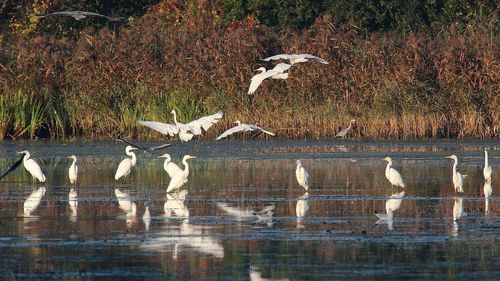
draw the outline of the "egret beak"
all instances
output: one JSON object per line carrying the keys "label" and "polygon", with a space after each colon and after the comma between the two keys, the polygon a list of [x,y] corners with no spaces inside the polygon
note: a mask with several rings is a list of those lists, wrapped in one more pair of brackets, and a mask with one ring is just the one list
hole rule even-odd
{"label": "egret beak", "polygon": [[131,150],[137,150],[139,148],[133,147],[131,148],[129,149]]}
{"label": "egret beak", "polygon": [[26,151],[24,150],[23,151],[19,151],[15,153],[17,154],[25,154]]}
{"label": "egret beak", "polygon": [[452,159],[451,156],[445,156],[447,157],[443,157],[445,158]]}

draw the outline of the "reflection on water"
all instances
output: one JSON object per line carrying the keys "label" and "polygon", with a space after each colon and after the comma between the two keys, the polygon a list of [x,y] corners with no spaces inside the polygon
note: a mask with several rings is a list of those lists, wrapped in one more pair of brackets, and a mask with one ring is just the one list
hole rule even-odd
{"label": "reflection on water", "polygon": [[23,206],[24,214],[25,217],[32,217],[32,214],[37,208],[40,204],[42,200],[42,199],[46,192],[46,188],[44,187],[39,187],[39,188],[35,190],[28,196],[24,202]]}
{"label": "reflection on water", "polygon": [[309,195],[306,191],[303,195],[298,198],[296,206],[297,226],[297,228],[303,228],[302,222],[304,217],[305,217],[309,209],[309,200],[308,202]]}
{"label": "reflection on water", "polygon": [[377,213],[375,215],[380,219],[375,223],[378,224],[387,224],[389,230],[393,230],[393,222],[394,212],[399,209],[403,200],[405,193],[404,191],[401,192],[392,194],[386,202],[385,204],[386,212],[385,214],[381,214]]}
{"label": "reflection on water", "polygon": [[125,212],[126,213],[125,218],[126,216],[126,223],[128,227],[131,227],[134,222],[135,224],[136,218],[137,207],[136,203],[131,201],[130,194],[127,192],[123,192],[118,189],[115,189],[115,194],[117,201],[118,199],[119,208]]}
{"label": "reflection on water", "polygon": [[182,218],[186,218],[189,217],[189,211],[187,207],[188,206],[185,206],[184,202],[188,193],[188,191],[187,190],[183,190],[176,193],[167,193],[166,196],[166,200],[164,204],[164,212],[166,217],[173,217],[171,216],[175,214],[175,216]]}
{"label": "reflection on water", "polygon": [[[302,142],[295,146],[281,147],[266,144],[255,148],[252,143],[228,142],[225,147],[215,143],[193,142],[188,151],[200,157],[190,165],[189,181],[180,192],[165,194],[169,182],[162,168],[163,159],[141,156],[125,182],[115,186],[113,178],[117,163],[122,159],[123,147],[83,144],[81,148],[71,145],[33,147],[39,162],[47,176],[47,183],[34,189],[28,173],[11,173],[0,182],[0,280],[151,280],[387,280],[428,279],[464,280],[475,279],[494,280],[500,273],[500,262],[496,257],[500,249],[498,240],[500,220],[498,209],[499,197],[490,191],[496,188],[493,183],[484,184],[482,145],[426,144],[399,145],[395,144],[367,145],[345,142],[346,153],[331,145]],[[450,187],[450,163],[442,157],[450,154],[449,149],[461,158],[460,171],[467,175],[465,194],[458,198]],[[386,156],[398,159],[397,166],[407,185],[404,192],[389,194],[384,162],[378,160]],[[298,194],[294,159],[300,159],[314,181],[314,193]],[[82,152],[78,159],[80,170],[77,188],[67,183],[67,156],[78,150]],[[0,167],[8,167],[16,157],[9,154],[20,149],[8,146],[0,151]],[[489,154],[494,176],[498,174],[498,152],[493,148]],[[168,151],[176,160],[186,153],[186,148],[171,147]],[[373,212],[383,212],[380,217],[381,226],[375,226]]]}
{"label": "reflection on water", "polygon": [[78,202],[78,198],[76,188],[72,187],[69,192],[68,197],[68,202],[70,209],[71,214],[70,212],[69,220],[75,222],[77,219]]}

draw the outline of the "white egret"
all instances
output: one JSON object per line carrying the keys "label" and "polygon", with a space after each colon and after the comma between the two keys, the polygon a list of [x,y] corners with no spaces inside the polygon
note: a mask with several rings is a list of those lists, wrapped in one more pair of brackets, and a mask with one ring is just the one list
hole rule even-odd
{"label": "white egret", "polygon": [[78,199],[76,188],[72,187],[68,195],[68,202],[71,212],[70,216],[70,220],[74,222],[77,218]]}
{"label": "white egret", "polygon": [[234,121],[237,125],[227,130],[215,139],[219,140],[235,133],[243,131],[257,131],[260,135],[260,133],[264,133],[272,136],[276,135],[273,133],[265,130],[259,126],[251,124],[246,124],[242,123],[238,120]]}
{"label": "white egret", "polygon": [[68,158],[73,160],[71,166],[70,166],[68,171],[69,179],[71,184],[75,184],[77,180],[78,172],[78,166],[76,165],[77,157],[74,155],[70,156]]}
{"label": "white egret", "polygon": [[485,159],[484,164],[483,173],[485,181],[491,181],[492,172],[492,168],[489,164],[488,159],[488,153],[486,147],[484,150],[485,155]]}
{"label": "white egret", "polygon": [[388,163],[385,170],[385,175],[391,184],[391,186],[398,186],[404,188],[405,186],[403,179],[399,172],[393,168],[392,167],[392,160],[390,157],[386,157],[381,160],[384,160],[388,162]]}
{"label": "white egret", "polygon": [[172,213],[181,218],[188,218],[189,216],[189,209],[185,206],[184,202],[189,191],[185,190],[180,191],[180,192],[172,194],[167,194],[166,196],[166,200],[164,204],[164,208],[165,216],[167,217],[171,217]]}
{"label": "white egret", "polygon": [[253,94],[259,86],[264,80],[268,78],[277,79],[283,79],[283,80],[288,78],[288,73],[284,73],[292,66],[290,64],[280,63],[270,70],[267,70],[263,67],[258,68],[256,71],[260,71],[262,72],[252,77],[248,92],[246,93],[249,95]]}
{"label": "white egret", "polygon": [[34,210],[38,207],[41,202],[42,199],[46,192],[46,188],[44,187],[39,187],[39,188],[31,193],[24,202],[23,207],[24,212],[24,216],[29,217]]}
{"label": "white egret", "polygon": [[165,158],[165,160],[163,166],[164,169],[167,173],[170,178],[172,178],[175,176],[174,175],[182,173],[183,171],[178,165],[172,162],[171,161],[171,156],[167,153],[166,153],[162,155],[157,158]]}
{"label": "white egret", "polygon": [[309,175],[308,173],[302,165],[300,160],[297,160],[296,163],[297,164],[296,171],[296,178],[300,186],[301,186],[307,191],[309,187]]}
{"label": "white egret", "polygon": [[351,130],[352,126],[352,124],[356,122],[356,121],[357,120],[353,119],[349,121],[349,123],[348,127],[343,129],[338,133],[334,136],[337,138],[337,137],[344,138],[346,137],[348,132]]}
{"label": "white egret", "polygon": [[181,141],[186,142],[190,140],[196,135],[201,135],[204,129],[206,131],[223,117],[223,113],[224,112],[220,111],[212,115],[202,117],[186,124],[181,123],[177,121],[176,111],[172,110],[171,112],[174,116],[174,125],[170,124],[153,121],[138,121],[139,124],[146,126],[163,134],[171,136],[178,134]]}
{"label": "white egret", "polygon": [[462,175],[456,170],[458,162],[458,159],[456,155],[452,155],[450,156],[444,157],[447,158],[454,160],[453,170],[452,173],[452,178],[455,190],[457,192],[463,193],[464,192],[463,187],[464,179],[466,176],[467,175]]}
{"label": "white egret", "polygon": [[126,151],[126,155],[131,156],[131,158],[126,158],[121,161],[116,171],[114,179],[117,180],[122,177],[126,177],[130,173],[133,166],[135,166],[137,159],[135,153],[131,151],[136,149],[138,149],[129,145],[128,145],[125,150]]}
{"label": "white egret", "polygon": [[385,214],[380,214],[376,213],[375,215],[380,219],[375,223],[378,224],[382,224],[386,223],[388,226],[389,230],[393,230],[393,216],[394,212],[400,208],[405,192],[403,191],[401,192],[392,194],[386,202],[385,204],[386,212]]}
{"label": "white egret", "polygon": [[179,173],[177,173],[172,177],[170,182],[167,188],[167,193],[170,192],[174,190],[178,190],[188,181],[189,171],[189,166],[187,160],[196,158],[195,156],[187,155],[186,154],[183,158],[182,162],[184,166],[184,170]]}
{"label": "white egret", "polygon": [[127,19],[126,19],[122,17],[115,18],[96,13],[92,12],[82,11],[60,11],[56,12],[50,13],[43,15],[33,15],[38,18],[42,18],[54,16],[68,16],[72,17],[76,20],[80,20],[85,18],[89,16],[94,17],[98,17],[106,19],[113,22],[127,22]]}
{"label": "white egret", "polygon": [[33,178],[33,180],[37,179],[40,182],[45,182],[46,178],[41,169],[39,165],[35,160],[31,159],[30,158],[30,154],[27,150],[23,150],[23,151],[18,152],[18,154],[24,154],[23,160],[23,164],[26,170],[30,173]]}
{"label": "white egret", "polygon": [[324,64],[328,64],[329,63],[325,60],[313,55],[307,54],[278,54],[280,55],[276,55],[266,58],[262,59],[263,61],[278,60],[289,60],[290,64],[293,65],[299,63],[306,62],[309,60],[313,60],[320,63]]}

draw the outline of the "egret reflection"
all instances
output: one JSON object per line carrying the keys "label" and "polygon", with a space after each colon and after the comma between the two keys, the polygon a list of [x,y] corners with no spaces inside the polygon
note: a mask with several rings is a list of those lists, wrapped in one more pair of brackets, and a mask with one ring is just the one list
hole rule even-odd
{"label": "egret reflection", "polygon": [[307,213],[309,209],[309,200],[308,202],[309,195],[306,191],[303,195],[298,198],[296,206],[297,226],[299,228],[303,228],[302,222]]}
{"label": "egret reflection", "polygon": [[376,213],[375,215],[380,219],[375,223],[378,224],[387,224],[389,230],[393,230],[393,220],[394,212],[399,209],[403,200],[405,193],[404,191],[401,192],[392,194],[386,202],[385,204],[386,212],[385,214],[380,214]]}
{"label": "egret reflection", "polygon": [[168,217],[172,217],[175,213],[175,216],[182,218],[186,218],[189,217],[189,211],[187,207],[185,206],[184,202],[188,193],[187,189],[176,193],[167,193],[166,197],[166,201],[164,204],[164,208],[165,216]]}
{"label": "egret reflection", "polygon": [[136,218],[136,214],[137,208],[136,203],[132,202],[130,196],[131,195],[127,192],[123,192],[118,189],[115,189],[115,195],[118,201],[119,207],[122,210],[126,213],[126,221],[127,227],[129,227],[135,222]]}
{"label": "egret reflection", "polygon": [[466,216],[465,215],[463,208],[463,198],[461,197],[456,197],[454,201],[453,212],[453,223],[452,236],[457,236],[459,228],[458,221],[462,216]]}
{"label": "egret reflection", "polygon": [[144,213],[142,217],[145,227],[146,231],[149,231],[149,229],[151,221],[151,216],[149,208],[149,206],[146,206],[145,209]]}
{"label": "egret reflection", "polygon": [[25,217],[31,217],[33,212],[35,211],[40,204],[42,200],[42,199],[46,192],[46,188],[44,187],[39,187],[39,188],[33,191],[27,198],[24,202],[23,206],[24,214]]}
{"label": "egret reflection", "polygon": [[200,254],[211,255],[217,258],[224,258],[224,248],[221,242],[216,238],[212,236],[208,230],[210,228],[206,226],[193,225],[189,223],[189,219],[184,219],[178,228],[170,226],[159,232],[155,233],[154,238],[148,239],[142,243],[141,248],[148,250],[161,252],[166,251],[169,245],[173,246],[172,256],[175,260],[182,249],[187,249],[199,252]]}
{"label": "egret reflection", "polygon": [[274,279],[264,278],[263,279],[262,274],[260,271],[259,272],[255,266],[251,266],[250,269],[249,276],[250,274],[250,280],[253,281],[286,281],[290,280],[288,278],[278,279]]}
{"label": "egret reflection", "polygon": [[78,199],[76,188],[71,188],[69,193],[68,196],[68,202],[70,209],[71,214],[70,212],[69,220],[75,222],[77,219]]}
{"label": "egret reflection", "polygon": [[487,181],[486,181],[483,187],[484,194],[485,200],[485,214],[487,214],[490,212],[489,207],[489,200],[491,196],[492,192],[492,187],[491,180]]}
{"label": "egret reflection", "polygon": [[216,205],[221,209],[231,216],[235,217],[237,221],[245,221],[262,222],[266,222],[270,226],[272,225],[272,221],[275,209],[275,205],[274,204],[266,206],[260,210],[247,209],[243,208],[229,206],[227,203],[217,202]]}

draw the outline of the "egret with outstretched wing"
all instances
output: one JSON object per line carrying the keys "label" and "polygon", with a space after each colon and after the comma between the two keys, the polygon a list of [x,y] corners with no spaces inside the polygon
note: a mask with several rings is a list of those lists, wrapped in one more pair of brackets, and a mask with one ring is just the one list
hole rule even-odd
{"label": "egret with outstretched wing", "polygon": [[248,92],[246,93],[249,95],[253,94],[264,80],[268,78],[277,79],[287,79],[288,77],[288,73],[284,73],[293,65],[290,64],[280,63],[270,70],[267,70],[263,67],[261,67],[255,71],[260,71],[262,72],[252,77]]}
{"label": "egret with outstretched wing", "polygon": [[275,134],[269,131],[265,130],[259,126],[251,124],[246,124],[242,123],[238,120],[234,121],[237,125],[227,130],[215,139],[219,140],[235,133],[245,131],[243,132],[250,131],[256,131],[260,133],[264,133],[269,135],[274,136]]}
{"label": "egret with outstretched wing", "polygon": [[293,65],[299,63],[306,62],[309,60],[313,60],[320,63],[325,64],[329,64],[327,61],[316,56],[308,54],[278,54],[280,55],[276,55],[266,58],[262,59],[263,61],[278,60],[289,60],[290,64]]}
{"label": "egret with outstretched wing", "polygon": [[54,16],[68,16],[72,17],[76,20],[80,20],[90,16],[91,17],[98,17],[106,19],[113,22],[127,22],[127,19],[126,19],[122,17],[115,18],[100,14],[92,12],[82,11],[58,11],[60,12],[47,13],[49,14],[41,15],[34,15],[35,17],[40,18],[44,18]]}

